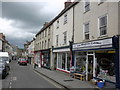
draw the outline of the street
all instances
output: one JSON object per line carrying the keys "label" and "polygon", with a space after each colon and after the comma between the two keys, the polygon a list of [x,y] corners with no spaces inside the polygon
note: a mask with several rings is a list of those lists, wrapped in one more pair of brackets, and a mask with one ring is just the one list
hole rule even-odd
{"label": "street", "polygon": [[22,66],[18,64],[17,65],[17,61],[12,61],[10,64],[11,69],[10,74],[5,78],[7,79],[3,79],[2,84],[2,88],[57,88],[57,85],[54,83],[42,77],[33,70],[32,66],[29,65],[29,64],[26,66]]}

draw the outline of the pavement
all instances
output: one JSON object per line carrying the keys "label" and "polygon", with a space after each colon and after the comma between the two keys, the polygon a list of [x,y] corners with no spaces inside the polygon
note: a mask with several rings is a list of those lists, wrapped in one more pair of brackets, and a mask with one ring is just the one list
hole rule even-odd
{"label": "pavement", "polygon": [[94,85],[88,81],[84,81],[77,79],[73,78],[70,76],[68,75],[70,74],[65,74],[60,72],[56,70],[51,70],[43,68],[37,67],[38,68],[34,69],[35,71],[43,75],[53,81],[65,88],[67,89],[76,88],[94,88],[92,89],[96,88],[97,90],[97,86],[95,85]]}

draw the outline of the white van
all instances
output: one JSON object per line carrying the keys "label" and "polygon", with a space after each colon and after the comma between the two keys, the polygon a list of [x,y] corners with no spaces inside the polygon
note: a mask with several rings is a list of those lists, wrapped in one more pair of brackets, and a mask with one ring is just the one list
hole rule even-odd
{"label": "white van", "polygon": [[7,62],[5,63],[9,63],[9,56],[8,52],[0,52],[0,61],[3,60]]}

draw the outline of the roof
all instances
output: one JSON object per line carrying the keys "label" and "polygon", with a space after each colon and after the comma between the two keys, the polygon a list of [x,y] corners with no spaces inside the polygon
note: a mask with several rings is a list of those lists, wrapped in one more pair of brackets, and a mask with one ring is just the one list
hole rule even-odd
{"label": "roof", "polygon": [[1,56],[4,57],[8,57],[8,55],[9,57],[8,52],[0,52],[0,58]]}
{"label": "roof", "polygon": [[55,21],[67,11],[77,4],[78,3],[80,2],[73,2],[73,3],[61,11],[53,20],[48,23],[48,25],[44,26],[36,35],[36,36],[42,32],[44,30],[54,23]]}

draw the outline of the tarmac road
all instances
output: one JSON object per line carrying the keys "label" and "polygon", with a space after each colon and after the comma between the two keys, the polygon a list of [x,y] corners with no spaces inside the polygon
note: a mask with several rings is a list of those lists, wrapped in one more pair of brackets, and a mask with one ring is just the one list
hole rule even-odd
{"label": "tarmac road", "polygon": [[22,65],[17,64],[17,61],[12,61],[10,64],[11,69],[10,74],[5,78],[7,79],[3,79],[2,82],[2,88],[59,88],[59,86],[52,82],[44,78],[35,72],[34,71],[30,65],[24,66],[20,66]]}

